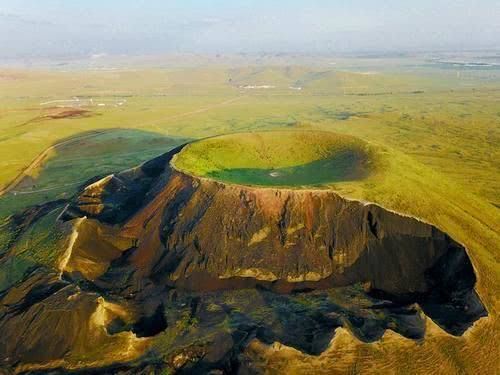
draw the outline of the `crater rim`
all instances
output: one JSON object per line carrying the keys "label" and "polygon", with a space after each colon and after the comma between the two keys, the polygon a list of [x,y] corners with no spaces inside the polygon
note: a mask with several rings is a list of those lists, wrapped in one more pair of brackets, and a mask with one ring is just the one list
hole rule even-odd
{"label": "crater rim", "polygon": [[[361,182],[377,172],[376,160],[378,152],[371,143],[354,136],[324,130],[274,129],[264,131],[227,133],[204,138],[187,143],[170,159],[169,164],[173,170],[196,179],[207,180],[226,185],[231,185],[257,189],[296,190],[307,191],[329,191],[336,185]],[[304,145],[305,155],[298,151],[291,156],[292,146]],[[246,150],[252,153],[246,159],[236,152]],[[277,154],[269,155],[270,150],[274,151],[273,146],[278,147]],[[335,170],[324,170],[336,166]],[[201,160],[201,165],[196,164]],[[260,141],[260,145],[254,144]]]}

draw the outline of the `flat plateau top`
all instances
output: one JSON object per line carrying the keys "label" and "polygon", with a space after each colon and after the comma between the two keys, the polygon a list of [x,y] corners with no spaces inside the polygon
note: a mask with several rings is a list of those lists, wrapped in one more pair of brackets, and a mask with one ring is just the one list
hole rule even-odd
{"label": "flat plateau top", "polygon": [[229,134],[205,139],[188,144],[173,160],[174,168],[189,174],[235,184],[265,186],[298,187],[309,187],[362,179],[369,174],[372,162],[367,143],[353,137],[329,132],[305,131],[277,131]]}

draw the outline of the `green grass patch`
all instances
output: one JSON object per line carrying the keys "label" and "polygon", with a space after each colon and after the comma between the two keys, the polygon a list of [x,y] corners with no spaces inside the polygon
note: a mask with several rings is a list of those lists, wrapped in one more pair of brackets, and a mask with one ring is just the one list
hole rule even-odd
{"label": "green grass patch", "polygon": [[187,146],[175,157],[174,164],[176,168],[191,174],[239,184],[273,186],[313,186],[361,179],[367,176],[372,168],[373,159],[368,145],[354,137],[336,134],[331,132],[303,131],[294,130],[235,134],[211,138],[196,142]]}

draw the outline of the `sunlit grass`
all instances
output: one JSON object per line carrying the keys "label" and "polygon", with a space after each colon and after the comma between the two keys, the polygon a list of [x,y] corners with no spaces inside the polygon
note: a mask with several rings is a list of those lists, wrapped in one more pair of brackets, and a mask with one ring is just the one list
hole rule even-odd
{"label": "sunlit grass", "polygon": [[[455,72],[422,68],[415,74],[388,71],[385,61],[379,61],[376,74],[367,75],[334,68],[264,67],[130,70],[117,72],[77,71],[67,72],[7,71],[13,78],[0,81],[0,185],[5,186],[49,146],[68,138],[103,129],[130,129],[127,134],[113,131],[84,142],[57,148],[30,176],[39,189],[52,188],[124,169],[166,151],[183,140],[233,133],[298,129],[306,133],[319,130],[358,137],[377,149],[377,171],[362,180],[326,183],[348,197],[375,202],[391,209],[423,219],[436,225],[466,246],[478,275],[477,289],[490,314],[464,338],[456,339],[444,335],[428,336],[422,345],[389,338],[373,346],[351,341],[322,358],[299,357],[297,361],[287,358],[283,363],[296,372],[310,373],[310,364],[346,363],[345,368],[357,371],[392,368],[395,373],[422,373],[439,363],[441,372],[483,373],[494,372],[498,364],[500,320],[498,316],[500,286],[500,195],[500,120],[499,99],[500,72],[466,72],[458,78]],[[233,144],[217,157],[201,163],[201,158],[186,162],[199,174],[207,174],[221,168],[287,168],[317,160],[322,151],[310,146],[328,143],[321,137],[309,142],[295,142],[293,148],[279,149],[279,139],[273,139],[274,148],[261,150],[253,138],[234,135],[239,142],[250,142],[251,155],[243,153],[250,145]],[[52,262],[52,240],[40,233],[48,223],[41,221],[16,249],[23,261],[9,265],[2,259],[2,273],[15,275],[36,263]],[[76,97],[93,98],[92,117],[34,121],[49,110],[39,103]],[[9,193],[0,200],[0,219],[28,205],[71,196],[78,184],[44,192],[15,196]],[[240,85],[276,85],[273,89],[247,90]],[[121,106],[100,106],[96,104],[115,100],[125,101]],[[176,335],[159,338],[159,346],[167,345]],[[15,190],[28,191],[38,189],[26,183]],[[29,243],[41,244],[40,254],[34,252]],[[10,235],[0,230],[1,241],[8,241]],[[288,86],[300,86],[303,90],[292,90]]]}
{"label": "sunlit grass", "polygon": [[238,133],[226,136],[210,138],[189,144],[175,157],[173,163],[175,167],[188,173],[204,177],[209,177],[230,182],[253,185],[296,186],[319,185],[329,183],[363,178],[374,168],[372,154],[367,144],[353,137],[328,132],[300,131],[280,131],[245,133]]}

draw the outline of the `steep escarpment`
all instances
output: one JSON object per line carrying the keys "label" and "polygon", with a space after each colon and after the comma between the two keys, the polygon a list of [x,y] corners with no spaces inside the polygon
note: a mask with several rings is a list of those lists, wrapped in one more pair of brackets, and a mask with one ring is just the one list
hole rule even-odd
{"label": "steep escarpment", "polygon": [[[413,218],[389,211],[379,206],[346,199],[329,190],[300,190],[259,188],[227,184],[181,173],[165,156],[149,163],[148,168],[156,164],[165,166],[152,168],[157,174],[155,178],[149,176],[149,189],[140,195],[135,188],[145,172],[130,171],[104,179],[88,187],[66,211],[66,218],[85,217],[85,228],[97,226],[102,238],[100,251],[92,243],[100,234],[79,237],[71,260],[72,270],[89,274],[88,261],[78,267],[78,258],[94,258],[101,271],[89,275],[96,285],[118,285],[127,293],[140,293],[146,285],[164,285],[198,292],[255,287],[259,286],[280,293],[345,286],[362,283],[373,293],[406,302],[420,301],[431,297],[444,303],[450,303],[451,309],[470,317],[484,315],[484,310],[473,289],[476,279],[465,248],[436,227]],[[139,209],[123,215],[121,199],[129,200],[128,195],[144,205]],[[457,305],[460,295],[468,301]],[[93,248],[93,254],[81,254]]]}
{"label": "steep escarpment", "polygon": [[[138,167],[91,182],[72,200],[29,210],[12,222],[21,233],[49,213],[57,217],[52,231],[63,234],[57,260],[52,268],[32,269],[14,285],[2,291],[0,313],[2,360],[8,366],[21,369],[98,367],[126,371],[162,369],[204,372],[215,369],[233,373],[242,361],[241,354],[250,341],[255,339],[268,344],[279,342],[309,354],[318,355],[328,348],[337,328],[344,327],[363,342],[379,340],[387,329],[414,340],[423,340],[426,332],[426,315],[451,335],[460,335],[486,312],[474,288],[476,277],[465,247],[435,226],[372,204],[346,199],[330,190],[266,188],[235,185],[187,174],[177,170],[173,160],[180,147]],[[15,254],[9,244],[2,256],[7,257]],[[97,350],[104,359],[96,362]]]}

